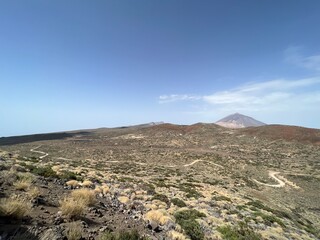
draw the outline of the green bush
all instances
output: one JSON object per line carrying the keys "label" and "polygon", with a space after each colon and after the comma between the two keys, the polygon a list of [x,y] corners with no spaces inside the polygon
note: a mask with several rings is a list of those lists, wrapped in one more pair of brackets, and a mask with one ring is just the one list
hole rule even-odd
{"label": "green bush", "polygon": [[254,213],[255,216],[259,216],[263,219],[266,224],[266,225],[271,226],[271,224],[276,222],[277,223],[282,227],[285,227],[285,225],[280,219],[273,215],[271,215],[265,214],[259,211],[255,212]]}
{"label": "green bush", "polygon": [[165,195],[157,193],[152,197],[152,200],[159,200],[166,203],[168,206],[170,203],[170,202],[169,198]]}
{"label": "green bush", "polygon": [[69,180],[73,180],[82,181],[83,179],[83,177],[78,175],[79,174],[75,174],[74,172],[69,171],[65,171],[61,174],[63,175],[58,176],[62,179]]}
{"label": "green bush", "polygon": [[200,218],[207,216],[203,213],[200,213],[200,212],[194,209],[190,209],[192,210],[185,210],[175,213],[176,222],[183,228],[185,232],[191,239],[192,240],[200,240],[204,239],[204,234],[199,223],[195,219]]}
{"label": "green bush", "polygon": [[196,190],[194,186],[186,184],[180,184],[179,187],[180,190],[186,193],[186,197],[188,198],[192,198],[192,197],[196,199],[199,199],[197,198],[204,196]]}
{"label": "green bush", "polygon": [[212,199],[212,200],[219,201],[226,201],[231,202],[231,199],[228,197],[221,195],[217,196],[213,196]]}
{"label": "green bush", "polygon": [[186,207],[187,206],[185,202],[182,200],[178,198],[175,198],[171,199],[171,202],[175,205],[179,207]]}
{"label": "green bush", "polygon": [[223,239],[230,240],[258,240],[262,239],[261,235],[257,233],[254,232],[246,223],[242,222],[240,222],[237,226],[233,226],[233,227],[229,225],[225,226],[221,226],[216,229],[222,234]]}
{"label": "green bush", "polygon": [[50,166],[45,166],[47,167],[36,167],[32,168],[31,172],[37,175],[39,175],[45,177],[52,177],[57,178],[58,176],[55,171],[52,170]]}

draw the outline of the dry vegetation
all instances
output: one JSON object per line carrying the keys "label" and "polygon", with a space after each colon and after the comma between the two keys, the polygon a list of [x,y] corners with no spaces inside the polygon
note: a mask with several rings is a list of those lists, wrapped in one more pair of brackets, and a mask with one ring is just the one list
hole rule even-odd
{"label": "dry vegetation", "polygon": [[32,208],[31,203],[27,200],[21,197],[17,196],[12,196],[8,198],[4,198],[0,200],[0,215],[4,217],[8,217],[18,219],[20,219],[30,214]]}
{"label": "dry vegetation", "polygon": [[[0,235],[8,231],[11,237],[15,231],[9,229],[17,219],[21,219],[16,228],[32,229],[36,226],[44,226],[36,234],[28,230],[31,237],[48,236],[47,239],[63,238],[72,239],[168,239],[174,240],[231,239],[319,239],[320,220],[319,216],[320,148],[316,140],[319,135],[319,131],[276,127],[272,130],[272,126],[261,128],[238,130],[232,130],[208,124],[198,124],[190,126],[179,126],[167,124],[157,126],[108,129],[99,129],[88,133],[70,134],[68,138],[0,146],[0,187],[2,191],[0,197]],[[50,154],[40,159],[41,154],[29,150],[34,149]],[[264,131],[278,132],[274,138]],[[275,178],[270,176],[269,172],[277,172]]]}

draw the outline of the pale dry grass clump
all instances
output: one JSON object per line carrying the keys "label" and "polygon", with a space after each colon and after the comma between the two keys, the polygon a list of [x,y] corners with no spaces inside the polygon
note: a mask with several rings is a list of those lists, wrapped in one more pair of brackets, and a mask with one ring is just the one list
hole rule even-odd
{"label": "pale dry grass clump", "polygon": [[61,201],[60,202],[60,209],[63,215],[64,215],[70,218],[78,218],[82,216],[86,207],[85,203],[82,201],[78,201],[71,197],[67,197],[69,198],[65,198]]}
{"label": "pale dry grass clump", "polygon": [[89,180],[84,180],[81,185],[84,187],[90,188],[91,187],[95,184],[91,183],[93,182]]}
{"label": "pale dry grass clump", "polygon": [[28,195],[31,199],[34,199],[40,196],[40,191],[38,187],[34,187],[30,189],[29,190],[27,193]]}
{"label": "pale dry grass clump", "polygon": [[166,224],[170,221],[172,220],[164,211],[156,210],[152,210],[148,212],[147,212],[145,216],[145,219],[149,221],[154,221],[161,225],[165,225]]}
{"label": "pale dry grass clump", "polygon": [[68,224],[66,229],[65,232],[65,236],[66,236],[68,240],[77,240],[81,239],[83,234],[83,230],[80,225],[80,223],[72,222]]}
{"label": "pale dry grass clump", "polygon": [[121,196],[119,197],[118,198],[119,202],[124,203],[122,204],[127,204],[131,201],[130,200],[127,196]]}
{"label": "pale dry grass clump", "polygon": [[61,166],[57,165],[53,166],[52,165],[51,169],[56,172],[59,173],[61,172]]}
{"label": "pale dry grass clump", "polygon": [[79,186],[79,182],[76,180],[69,180],[71,181],[67,181],[66,184],[66,185],[71,187],[74,188],[78,186]]}
{"label": "pale dry grass clump", "polygon": [[106,194],[110,192],[110,190],[109,186],[108,186],[105,184],[104,183],[101,187],[103,195],[104,194]]}
{"label": "pale dry grass clump", "polygon": [[71,197],[75,200],[79,202],[83,202],[86,206],[92,205],[96,202],[96,198],[94,190],[84,189],[78,189],[71,192]]}
{"label": "pale dry grass clump", "polygon": [[30,180],[26,179],[20,179],[22,180],[17,180],[17,181],[13,183],[13,185],[17,191],[18,190],[26,191],[31,185],[32,184]]}
{"label": "pale dry grass clump", "polygon": [[181,233],[174,230],[172,230],[168,232],[167,235],[168,239],[171,240],[187,240],[187,238]]}
{"label": "pale dry grass clump", "polygon": [[7,217],[10,217],[18,219],[23,218],[23,217],[28,215],[31,211],[32,207],[31,203],[29,202],[25,199],[21,197],[17,196],[11,196],[13,197],[1,199],[0,202],[0,215]]}
{"label": "pale dry grass clump", "polygon": [[101,185],[103,186],[96,186],[94,190],[94,191],[96,194],[103,193],[105,195],[110,192],[110,188],[106,185]]}

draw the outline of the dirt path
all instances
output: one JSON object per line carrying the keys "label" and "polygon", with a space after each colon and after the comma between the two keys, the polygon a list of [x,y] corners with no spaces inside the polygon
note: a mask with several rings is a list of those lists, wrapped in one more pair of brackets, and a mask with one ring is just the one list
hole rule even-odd
{"label": "dirt path", "polygon": [[199,159],[197,160],[196,160],[188,164],[183,165],[184,167],[188,167],[193,165],[199,162],[206,162],[214,165],[220,168],[224,168],[224,167],[218,164],[214,163],[213,163],[209,161]]}
{"label": "dirt path", "polygon": [[301,188],[294,183],[281,176],[277,177],[276,175],[277,175],[281,172],[269,171],[269,177],[273,178],[274,179],[279,183],[277,184],[267,184],[259,181],[255,179],[252,179],[257,183],[266,186],[278,188],[284,187],[287,184],[294,188],[298,189]]}
{"label": "dirt path", "polygon": [[43,158],[48,156],[49,154],[44,152],[35,150],[36,149],[40,148],[41,146],[41,145],[33,149],[30,149],[31,153],[32,152],[43,154],[43,156],[40,156],[39,159],[43,159]]}

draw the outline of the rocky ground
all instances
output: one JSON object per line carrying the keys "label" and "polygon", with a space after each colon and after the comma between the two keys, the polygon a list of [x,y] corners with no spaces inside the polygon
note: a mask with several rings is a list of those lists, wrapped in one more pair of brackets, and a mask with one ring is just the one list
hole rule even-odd
{"label": "rocky ground", "polygon": [[60,134],[58,138],[46,135],[46,140],[32,137],[22,138],[15,145],[15,139],[4,139],[0,144],[0,233],[1,239],[201,239],[319,239],[320,213],[319,195],[320,171],[320,148],[315,140],[319,134],[312,132],[312,141],[307,141],[305,135],[301,142],[279,136],[275,139],[258,131],[232,130],[212,125],[198,124],[190,126],[180,126],[164,124],[158,126],[92,130],[69,134]]}

